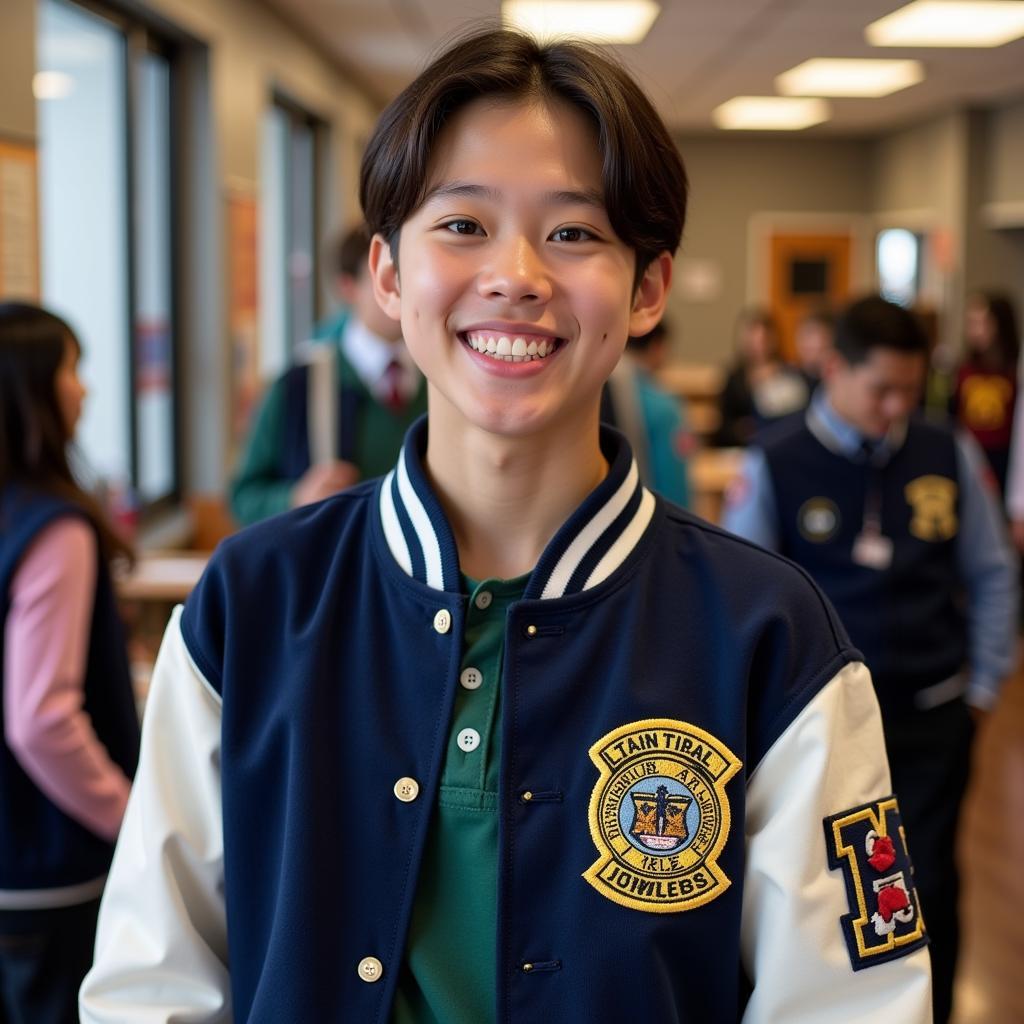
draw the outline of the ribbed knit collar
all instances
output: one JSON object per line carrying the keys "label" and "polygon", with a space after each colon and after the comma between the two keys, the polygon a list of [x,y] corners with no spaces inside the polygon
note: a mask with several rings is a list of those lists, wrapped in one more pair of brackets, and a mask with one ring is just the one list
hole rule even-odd
{"label": "ribbed knit collar", "polygon": [[[606,477],[583,501],[547,545],[529,579],[523,598],[558,598],[588,590],[610,577],[627,559],[649,526],[655,509],[655,498],[640,482],[637,466],[626,440],[615,430],[602,426],[600,444],[610,468]],[[385,536],[395,561],[408,575],[438,591],[460,591],[459,561],[453,534],[437,498],[429,484],[423,464],[427,438],[427,420],[424,416],[409,429],[395,468],[383,479],[378,491],[380,516]]]}

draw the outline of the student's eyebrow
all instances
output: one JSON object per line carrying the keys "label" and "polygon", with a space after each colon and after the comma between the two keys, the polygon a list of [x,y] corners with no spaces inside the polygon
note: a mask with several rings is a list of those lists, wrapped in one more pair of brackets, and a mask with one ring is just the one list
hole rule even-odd
{"label": "student's eyebrow", "polygon": [[[440,198],[478,198],[499,204],[503,198],[501,192],[487,186],[465,182],[454,181],[441,183],[429,190],[424,198],[424,203]],[[593,206],[603,211],[605,207],[603,194],[598,190],[588,189],[577,190],[569,189],[544,193],[541,198],[546,205],[576,205]]]}

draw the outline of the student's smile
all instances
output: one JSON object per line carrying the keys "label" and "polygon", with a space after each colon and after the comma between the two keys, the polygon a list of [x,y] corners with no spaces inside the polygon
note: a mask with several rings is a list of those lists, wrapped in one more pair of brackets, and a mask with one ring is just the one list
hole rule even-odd
{"label": "student's smile", "polygon": [[558,425],[573,430],[595,415],[601,388],[620,357],[628,335],[634,332],[635,253],[613,230],[603,200],[601,159],[595,130],[580,113],[563,101],[503,101],[490,99],[471,102],[451,118],[436,144],[424,201],[401,227],[397,272],[390,272],[390,253],[378,239],[375,261],[379,297],[392,315],[401,317],[406,344],[430,383],[431,416],[452,413],[457,421],[503,435],[532,434]]}

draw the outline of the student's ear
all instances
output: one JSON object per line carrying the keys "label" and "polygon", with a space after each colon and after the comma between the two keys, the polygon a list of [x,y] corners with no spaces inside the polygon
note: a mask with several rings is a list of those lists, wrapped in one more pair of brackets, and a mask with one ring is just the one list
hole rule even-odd
{"label": "student's ear", "polygon": [[397,264],[393,258],[390,244],[377,232],[370,241],[369,266],[372,279],[375,298],[381,308],[388,316],[397,321],[401,319],[400,285]]}
{"label": "student's ear", "polygon": [[666,306],[669,287],[672,279],[673,260],[671,254],[666,251],[655,257],[647,267],[635,291],[629,324],[629,335],[639,337],[653,329],[661,320]]}

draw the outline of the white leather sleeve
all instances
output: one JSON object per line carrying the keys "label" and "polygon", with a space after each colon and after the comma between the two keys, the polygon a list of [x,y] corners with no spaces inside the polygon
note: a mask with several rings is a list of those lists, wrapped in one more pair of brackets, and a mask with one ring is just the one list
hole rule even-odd
{"label": "white leather sleeve", "polygon": [[223,882],[223,841],[220,782],[220,698],[195,667],[182,641],[179,607],[170,620],[155,667],[145,714],[140,762],[101,906],[94,964],[79,993],[81,1022],[89,1024],[231,1024],[231,1013]]}
{"label": "white leather sleeve", "polygon": [[772,746],[748,782],[746,818],[747,859],[742,928],[743,964],[754,986],[742,1024],[851,1024],[888,1020],[908,1024],[931,1024],[930,965],[927,947],[900,958],[854,972],[839,920],[850,911],[842,871],[829,869],[823,824],[826,817],[891,794],[880,716],[868,671],[862,663],[850,663],[824,687]]}

